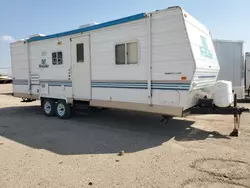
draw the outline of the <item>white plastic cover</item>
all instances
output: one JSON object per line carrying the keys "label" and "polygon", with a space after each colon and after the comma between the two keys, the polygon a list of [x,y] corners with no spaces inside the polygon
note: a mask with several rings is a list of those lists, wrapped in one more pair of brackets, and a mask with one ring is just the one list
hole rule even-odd
{"label": "white plastic cover", "polygon": [[90,27],[91,26],[99,24],[98,22],[94,22],[90,23],[82,25],[79,26],[79,29],[82,28]]}
{"label": "white plastic cover", "polygon": [[41,34],[37,33],[39,34],[33,34],[29,36],[29,38],[40,37],[47,36],[45,34]]}
{"label": "white plastic cover", "polygon": [[228,81],[220,80],[219,82],[218,80],[214,86],[214,90],[213,95],[214,104],[219,107],[226,107],[230,106],[233,102],[232,81]]}

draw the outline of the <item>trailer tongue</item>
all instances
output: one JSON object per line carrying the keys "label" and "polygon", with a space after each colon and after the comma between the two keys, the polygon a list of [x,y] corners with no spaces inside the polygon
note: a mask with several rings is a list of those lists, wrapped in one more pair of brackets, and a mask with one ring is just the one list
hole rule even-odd
{"label": "trailer tongue", "polygon": [[250,109],[242,107],[237,106],[237,96],[238,95],[234,94],[234,104],[233,106],[223,107],[218,107],[214,105],[213,100],[214,99],[202,98],[204,99],[199,99],[198,104],[192,108],[191,109],[191,113],[194,114],[224,114],[224,115],[228,114],[232,114],[234,117],[234,126],[233,130],[230,134],[230,136],[236,137],[239,135],[240,119],[242,113],[245,112],[250,112]]}

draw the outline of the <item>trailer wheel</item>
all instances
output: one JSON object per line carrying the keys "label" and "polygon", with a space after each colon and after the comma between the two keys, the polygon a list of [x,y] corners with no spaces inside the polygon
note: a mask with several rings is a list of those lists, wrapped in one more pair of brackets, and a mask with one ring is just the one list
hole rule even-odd
{"label": "trailer wheel", "polygon": [[43,102],[42,106],[44,111],[45,115],[51,117],[49,116],[54,116],[56,112],[55,105],[55,101],[51,99],[44,99]]}
{"label": "trailer wheel", "polygon": [[71,114],[71,106],[68,104],[63,100],[59,100],[56,105],[56,112],[57,116],[61,119],[66,119],[70,118]]}

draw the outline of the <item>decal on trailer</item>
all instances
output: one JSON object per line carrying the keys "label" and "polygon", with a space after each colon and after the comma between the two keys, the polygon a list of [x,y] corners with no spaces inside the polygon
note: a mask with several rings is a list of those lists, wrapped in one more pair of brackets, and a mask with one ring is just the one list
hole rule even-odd
{"label": "decal on trailer", "polygon": [[179,75],[183,73],[180,72],[166,72],[165,75]]}
{"label": "decal on trailer", "polygon": [[48,68],[49,66],[46,61],[46,56],[48,54],[44,51],[42,52],[41,53],[41,63],[39,64],[39,68]]}
{"label": "decal on trailer", "polygon": [[207,40],[205,37],[201,36],[200,35],[201,41],[200,52],[201,56],[206,58],[213,59],[213,55],[211,51],[208,49]]}
{"label": "decal on trailer", "polygon": [[46,63],[46,59],[41,59],[41,64],[39,64],[39,68],[46,68],[50,66]]}

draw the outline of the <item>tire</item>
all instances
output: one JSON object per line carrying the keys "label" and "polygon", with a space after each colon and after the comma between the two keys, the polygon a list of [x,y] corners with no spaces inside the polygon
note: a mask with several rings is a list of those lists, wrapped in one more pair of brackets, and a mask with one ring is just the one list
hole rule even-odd
{"label": "tire", "polygon": [[63,100],[59,100],[56,105],[56,113],[58,118],[63,119],[67,119],[71,117],[71,106],[68,104]]}
{"label": "tire", "polygon": [[56,112],[55,105],[55,101],[51,99],[44,99],[43,102],[42,106],[44,111],[45,115],[49,117],[54,116]]}

